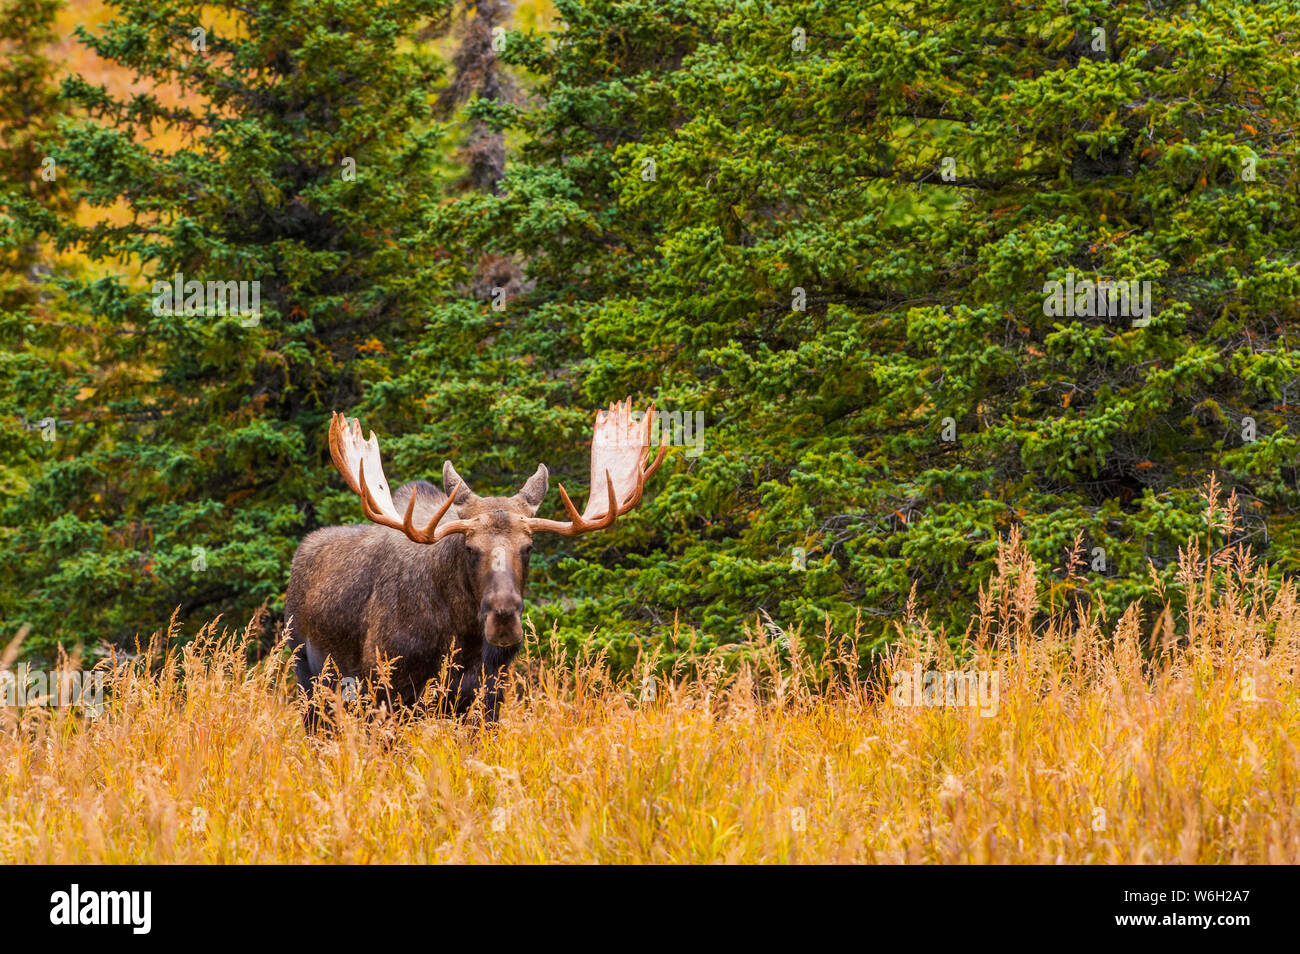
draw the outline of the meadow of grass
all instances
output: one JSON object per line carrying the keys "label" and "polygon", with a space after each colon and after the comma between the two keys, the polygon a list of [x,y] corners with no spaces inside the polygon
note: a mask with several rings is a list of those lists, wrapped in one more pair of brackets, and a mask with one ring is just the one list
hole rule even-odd
{"label": "meadow of grass", "polygon": [[[495,729],[429,717],[397,723],[342,712],[332,736],[306,737],[283,652],[249,665],[248,633],[219,633],[215,625],[181,647],[166,632],[134,659],[111,661],[106,706],[96,719],[71,709],[5,708],[0,729],[0,861],[9,862],[699,862],[1294,863],[1300,860],[1300,825],[1296,808],[1300,707],[1296,677],[1300,630],[1294,589],[1273,585],[1237,551],[1184,554],[1179,581],[1188,609],[1149,623],[1132,611],[1116,621],[1042,605],[1043,577],[1013,536],[965,638],[950,641],[913,616],[874,674],[859,679],[854,637],[824,639],[824,657],[759,627],[750,646],[657,675],[650,655],[637,673],[613,677],[599,659],[547,654],[534,635],[516,670],[512,697]],[[915,668],[997,673],[996,714],[970,707],[895,705],[890,673]]]}

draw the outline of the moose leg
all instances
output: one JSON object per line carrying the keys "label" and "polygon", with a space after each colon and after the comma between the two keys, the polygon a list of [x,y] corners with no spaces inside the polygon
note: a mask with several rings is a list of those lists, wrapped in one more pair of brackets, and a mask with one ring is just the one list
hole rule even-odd
{"label": "moose leg", "polygon": [[305,641],[295,640],[292,648],[295,655],[295,674],[299,691],[310,699],[312,692],[313,683],[316,673],[312,668],[307,657],[307,647]]}
{"label": "moose leg", "polygon": [[499,647],[485,642],[482,651],[480,676],[482,684],[485,723],[491,725],[498,721],[500,705],[503,699],[508,667],[518,652],[518,644],[508,647]]}
{"label": "moose leg", "polygon": [[394,717],[401,717],[413,707],[416,699],[413,686],[385,685],[378,682],[372,682],[371,689],[373,704],[375,713],[385,712]]}
{"label": "moose leg", "polygon": [[306,701],[303,713],[304,727],[309,734],[316,734],[322,727],[322,714],[320,708],[322,690],[326,693],[332,692],[338,674],[335,665],[326,665],[326,657],[312,646],[310,642],[303,640],[297,650],[295,671],[299,689]]}
{"label": "moose leg", "polygon": [[305,707],[303,712],[304,726],[308,733],[313,733],[316,729],[314,716],[313,697],[316,673],[313,669],[308,658],[308,644],[295,632],[289,642],[294,655],[295,673],[298,691],[305,701]]}

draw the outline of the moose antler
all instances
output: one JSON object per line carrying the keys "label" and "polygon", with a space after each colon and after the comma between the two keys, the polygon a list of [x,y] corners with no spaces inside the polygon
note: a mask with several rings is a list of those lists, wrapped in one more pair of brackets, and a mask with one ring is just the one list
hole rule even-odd
{"label": "moose antler", "polygon": [[[591,493],[586,507],[580,515],[561,483],[559,487],[562,502],[570,517],[568,522],[531,518],[527,521],[532,532],[551,532],[572,536],[609,527],[617,517],[630,511],[641,499],[645,481],[659,468],[668,447],[662,443],[655,459],[648,469],[642,470],[649,454],[654,407],[652,402],[642,421],[633,421],[630,397],[622,402],[612,403],[607,410],[597,411],[591,447]],[[606,493],[598,493],[598,483],[603,475]]]}
{"label": "moose antler", "polygon": [[437,525],[453,503],[463,483],[459,480],[446,499],[423,528],[414,527],[412,521],[417,494],[412,492],[403,517],[398,516],[382,467],[377,438],[372,430],[368,440],[363,440],[359,421],[353,418],[350,425],[342,414],[335,412],[332,416],[329,438],[331,458],[351,489],[361,497],[364,513],[372,522],[401,531],[415,543],[432,544],[453,533],[465,533],[471,525],[465,520],[453,520],[442,526]]}

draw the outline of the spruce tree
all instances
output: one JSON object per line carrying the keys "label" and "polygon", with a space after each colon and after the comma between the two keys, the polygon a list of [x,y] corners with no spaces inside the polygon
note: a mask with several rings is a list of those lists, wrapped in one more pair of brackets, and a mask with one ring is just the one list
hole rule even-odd
{"label": "spruce tree", "polygon": [[[77,31],[82,44],[147,81],[145,91],[119,97],[79,76],[66,81],[64,92],[85,117],[65,124],[51,154],[98,220],[60,219],[50,231],[60,251],[85,254],[98,268],[90,280],[64,279],[65,291],[93,329],[95,374],[70,413],[69,436],[25,492],[5,501],[4,522],[11,527],[0,570],[16,586],[18,607],[6,624],[32,623],[35,646],[70,640],[126,639],[151,631],[179,605],[185,619],[247,613],[281,597],[292,552],[303,533],[324,520],[355,520],[355,506],[331,480],[324,437],[330,410],[352,407],[367,384],[382,386],[393,356],[420,325],[422,305],[436,281],[432,250],[412,241],[420,221],[413,209],[436,192],[447,169],[440,152],[441,126],[431,118],[440,66],[413,38],[430,19],[446,16],[443,0],[262,0],[218,6],[184,0],[120,0],[102,29]],[[154,285],[180,287],[185,301],[165,301]],[[225,294],[245,282],[243,308]]]}
{"label": "spruce tree", "polygon": [[[527,419],[523,440],[574,440],[582,422],[567,409],[630,392],[707,420],[703,454],[678,453],[653,496],[616,532],[581,541],[539,581],[564,632],[660,638],[675,611],[711,638],[732,639],[761,611],[778,624],[888,634],[910,598],[960,630],[969,618],[1002,536],[1020,527],[1060,597],[1089,595],[1114,612],[1138,598],[1154,609],[1180,598],[1173,567],[1178,547],[1205,530],[1202,493],[1211,475],[1240,501],[1238,536],[1283,573],[1297,569],[1297,418],[1295,146],[1300,12],[1289,2],[1107,2],[1036,5],[1004,0],[868,5],[846,2],[741,3],[567,0],[556,36],[509,35],[504,58],[541,78],[531,109],[499,114],[522,143],[498,197],[466,196],[435,220],[438,239],[522,257],[533,288],[497,318],[456,305],[492,330],[490,378],[511,385],[497,403]],[[1098,311],[1096,282],[1137,282],[1127,314]],[[1068,312],[1053,302],[1057,282],[1080,299]],[[441,329],[424,344],[433,355],[447,338]]]}
{"label": "spruce tree", "polygon": [[[46,280],[52,268],[35,222],[73,213],[75,206],[44,143],[64,112],[50,50],[55,40],[55,19],[61,7],[59,0],[6,0],[0,7],[0,495],[7,497],[23,490],[51,457],[53,443],[69,402],[78,391],[77,378],[87,359],[75,333],[77,316],[68,314]],[[11,586],[0,586],[0,619],[8,618],[15,594]],[[7,548],[10,530],[0,523],[0,549]]]}

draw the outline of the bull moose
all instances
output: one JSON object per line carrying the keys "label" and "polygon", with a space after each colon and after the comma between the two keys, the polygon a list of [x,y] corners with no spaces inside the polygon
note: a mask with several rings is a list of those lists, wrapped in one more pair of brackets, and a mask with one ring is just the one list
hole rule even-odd
{"label": "bull moose", "polygon": [[543,463],[513,497],[481,497],[473,493],[448,460],[443,464],[443,491],[425,481],[406,482],[390,495],[375,434],[363,441],[359,421],[334,413],[329,434],[330,456],[350,488],[359,495],[368,523],[321,528],[306,536],[294,556],[286,597],[286,627],[296,658],[297,681],[307,697],[307,728],[315,728],[319,714],[311,702],[315,690],[347,676],[381,685],[394,708],[417,702],[429,684],[448,674],[446,704],[459,715],[468,712],[481,692],[486,720],[496,721],[502,694],[502,678],[521,642],[523,597],[534,535],[547,532],[570,536],[606,529],[640,502],[645,480],[657,470],[667,449],[664,443],[648,469],[653,404],[644,416],[633,413],[630,399],[597,412],[591,446],[591,490],[586,508],[580,515],[561,483],[558,490],[569,519],[560,521],[535,517],[548,488],[548,470]]}

